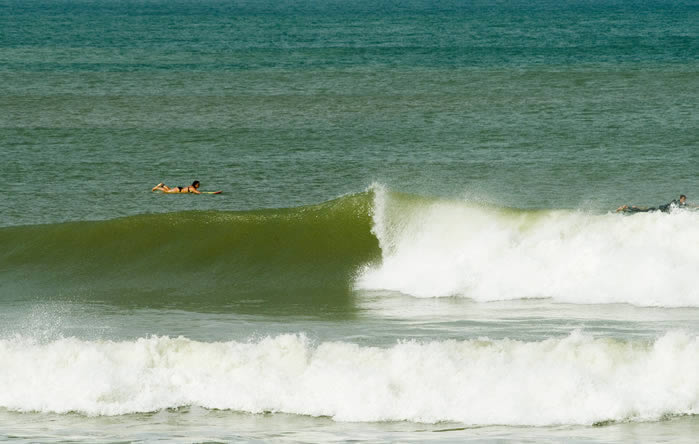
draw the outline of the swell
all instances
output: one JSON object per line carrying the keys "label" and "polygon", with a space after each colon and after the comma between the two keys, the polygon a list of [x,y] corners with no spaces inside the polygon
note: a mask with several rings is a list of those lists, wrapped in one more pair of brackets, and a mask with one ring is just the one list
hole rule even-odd
{"label": "swell", "polygon": [[0,289],[5,296],[48,296],[116,303],[210,307],[232,304],[256,306],[264,303],[343,306],[347,304],[354,270],[361,264],[376,258],[379,252],[377,240],[371,233],[370,193],[361,193],[312,206],[288,209],[242,212],[185,212],[127,217],[113,220],[5,228],[0,231],[0,244],[6,247],[0,253]]}

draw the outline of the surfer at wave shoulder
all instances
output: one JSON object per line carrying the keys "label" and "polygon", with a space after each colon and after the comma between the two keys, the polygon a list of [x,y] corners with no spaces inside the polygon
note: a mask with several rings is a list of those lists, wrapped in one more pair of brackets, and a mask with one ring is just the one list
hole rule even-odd
{"label": "surfer at wave shoulder", "polygon": [[184,187],[177,186],[175,187],[168,187],[162,182],[152,188],[152,191],[161,191],[165,193],[187,193],[202,194],[198,190],[200,183],[197,179],[190,186]]}
{"label": "surfer at wave shoulder", "polygon": [[668,213],[677,208],[686,208],[689,206],[697,208],[697,206],[686,204],[686,195],[682,194],[678,199],[673,200],[667,204],[661,205],[657,207],[639,207],[635,206],[623,205],[616,209],[616,212],[624,212],[629,213],[646,212],[659,211]]}

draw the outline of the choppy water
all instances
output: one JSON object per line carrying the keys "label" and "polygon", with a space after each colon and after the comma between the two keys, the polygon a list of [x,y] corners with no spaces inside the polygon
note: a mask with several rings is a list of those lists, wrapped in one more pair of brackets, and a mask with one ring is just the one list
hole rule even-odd
{"label": "choppy water", "polygon": [[[547,2],[395,2],[79,0],[29,1],[0,0],[0,169],[6,191],[0,201],[0,437],[34,442],[81,441],[472,441],[601,442],[650,441],[693,442],[699,430],[699,248],[699,213],[691,210],[625,216],[612,211],[622,203],[655,206],[685,194],[698,205],[699,8],[695,2]],[[165,195],[149,191],[157,182],[183,186],[195,179],[221,195]]]}

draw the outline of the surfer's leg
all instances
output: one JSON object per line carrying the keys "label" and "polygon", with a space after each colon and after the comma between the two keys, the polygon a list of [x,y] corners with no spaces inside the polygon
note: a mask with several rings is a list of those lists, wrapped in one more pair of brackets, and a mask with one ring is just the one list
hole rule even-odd
{"label": "surfer's leg", "polygon": [[179,187],[175,187],[171,188],[161,183],[157,186],[152,189],[152,191],[161,191],[165,193],[178,193],[180,192]]}
{"label": "surfer's leg", "polygon": [[647,212],[654,211],[657,209],[655,208],[644,208],[635,206],[623,205],[618,208],[617,208],[616,212],[632,213]]}
{"label": "surfer's leg", "polygon": [[631,207],[626,209],[625,212],[637,213],[642,212],[649,212],[654,211],[657,209],[655,208],[642,208],[634,206]]}

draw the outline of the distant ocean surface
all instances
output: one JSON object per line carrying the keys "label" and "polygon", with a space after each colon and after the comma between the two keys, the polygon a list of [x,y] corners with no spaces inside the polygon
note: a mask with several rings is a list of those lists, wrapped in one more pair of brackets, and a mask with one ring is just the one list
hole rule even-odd
{"label": "distant ocean surface", "polygon": [[[656,207],[686,194],[691,205],[699,205],[699,5],[696,1],[296,0],[0,0],[0,169],[4,190],[0,199],[0,439],[33,442],[212,442],[245,441],[332,442],[518,441],[533,442],[695,442],[699,432],[699,212],[695,208],[627,215],[613,211],[622,204]],[[194,180],[220,195],[169,195],[150,191],[157,183],[186,187]]]}

